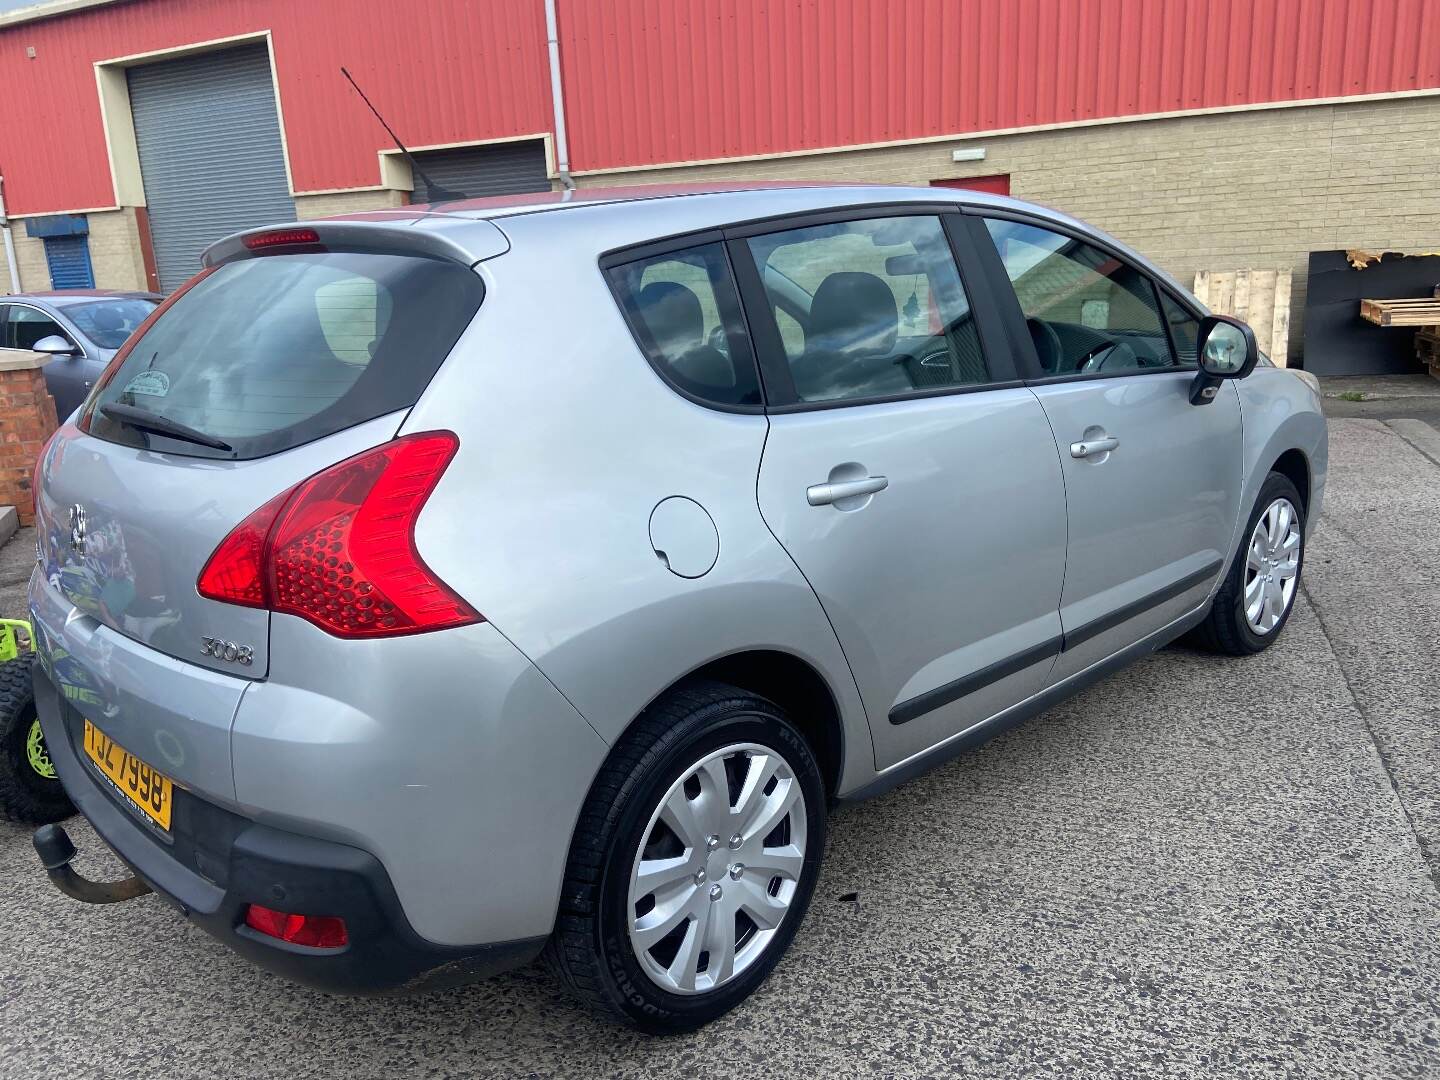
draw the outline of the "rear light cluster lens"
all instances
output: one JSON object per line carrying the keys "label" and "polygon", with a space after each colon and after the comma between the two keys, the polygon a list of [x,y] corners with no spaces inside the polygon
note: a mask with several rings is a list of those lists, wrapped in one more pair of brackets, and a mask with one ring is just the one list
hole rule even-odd
{"label": "rear light cluster lens", "polygon": [[345,921],[340,917],[291,914],[251,904],[246,911],[245,924],[260,933],[289,943],[316,948],[340,949],[349,943]]}
{"label": "rear light cluster lens", "polygon": [[276,230],[244,236],[242,242],[247,249],[256,250],[282,246],[314,245],[319,243],[319,235],[314,229],[306,228]]}
{"label": "rear light cluster lens", "polygon": [[415,550],[414,527],[420,512],[459,446],[457,437],[446,431],[404,437],[335,465],[267,502],[233,529],[211,556],[197,582],[198,592],[213,600],[295,614],[340,637],[386,636],[436,630],[481,621],[482,617],[433,574]]}

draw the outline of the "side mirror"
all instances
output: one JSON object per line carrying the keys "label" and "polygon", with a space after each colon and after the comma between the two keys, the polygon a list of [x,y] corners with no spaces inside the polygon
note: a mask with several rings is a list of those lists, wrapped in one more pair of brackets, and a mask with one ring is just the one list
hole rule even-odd
{"label": "side mirror", "polygon": [[1197,339],[1198,371],[1190,390],[1190,402],[1195,405],[1207,404],[1214,398],[1223,380],[1243,378],[1251,372],[1259,361],[1259,350],[1253,330],[1244,322],[1227,316],[1210,315],[1201,322]]}
{"label": "side mirror", "polygon": [[59,334],[53,334],[40,339],[31,346],[31,351],[57,356],[73,356],[78,351],[75,345]]}

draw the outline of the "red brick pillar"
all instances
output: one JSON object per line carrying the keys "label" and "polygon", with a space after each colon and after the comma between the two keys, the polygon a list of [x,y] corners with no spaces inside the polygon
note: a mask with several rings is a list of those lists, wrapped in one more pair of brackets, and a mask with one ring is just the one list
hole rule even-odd
{"label": "red brick pillar", "polygon": [[32,485],[34,467],[45,442],[58,426],[55,404],[47,389],[42,368],[51,358],[42,354],[6,350],[0,352],[0,505],[14,505],[22,525],[33,525],[34,511]]}

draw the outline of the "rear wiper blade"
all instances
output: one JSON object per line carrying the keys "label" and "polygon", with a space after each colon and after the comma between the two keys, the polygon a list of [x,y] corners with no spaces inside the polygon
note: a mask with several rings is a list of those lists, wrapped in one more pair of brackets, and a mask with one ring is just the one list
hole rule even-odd
{"label": "rear wiper blade", "polygon": [[231,444],[149,410],[119,403],[108,403],[100,405],[100,412],[107,417],[120,423],[142,430],[163,435],[221,451],[233,451]]}

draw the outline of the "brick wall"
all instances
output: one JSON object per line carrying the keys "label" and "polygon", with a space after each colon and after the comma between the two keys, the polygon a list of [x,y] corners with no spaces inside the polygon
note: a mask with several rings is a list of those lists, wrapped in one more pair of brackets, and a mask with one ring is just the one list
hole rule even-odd
{"label": "brick wall", "polygon": [[344,192],[316,195],[302,195],[295,198],[297,218],[303,220],[403,206],[403,196],[407,193],[384,189],[366,191]]}
{"label": "brick wall", "polygon": [[119,210],[88,214],[89,233],[88,242],[96,288],[104,289],[131,290],[145,290],[149,288],[146,278],[135,209],[127,207]]}
{"label": "brick wall", "polygon": [[[89,230],[87,240],[97,289],[146,290],[147,286],[134,208],[125,208],[117,211],[93,212],[86,214]],[[24,220],[15,220],[11,226],[23,291],[45,291],[52,287],[42,239],[27,237]],[[0,269],[0,291],[8,291],[8,273]]]}
{"label": "brick wall", "polygon": [[[1198,269],[1291,268],[1294,272],[1291,356],[1301,349],[1308,251],[1354,247],[1412,250],[1440,248],[1440,97],[1411,98],[1197,116],[807,156],[577,177],[580,186],[697,181],[728,178],[805,179],[921,184],[970,175],[1009,173],[1013,195],[1066,210],[1108,231],[1156,260],[1188,287]],[[984,146],[984,161],[955,164],[950,153],[962,144]]]}
{"label": "brick wall", "polygon": [[[52,288],[42,240],[29,238],[26,234],[23,221],[12,221],[10,232],[16,251],[18,269],[22,291],[42,291]],[[0,292],[9,292],[9,277],[7,268],[0,272]]]}
{"label": "brick wall", "polygon": [[42,367],[50,359],[29,352],[0,351],[0,505],[15,505],[22,525],[33,524],[33,471],[43,445],[58,425],[54,402],[46,388]]}

